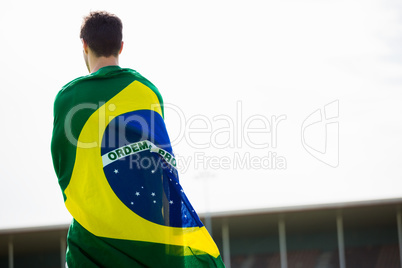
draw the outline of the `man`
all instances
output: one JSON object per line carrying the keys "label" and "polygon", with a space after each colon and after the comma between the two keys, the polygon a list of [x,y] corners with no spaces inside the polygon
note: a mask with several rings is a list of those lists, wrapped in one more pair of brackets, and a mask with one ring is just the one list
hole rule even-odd
{"label": "man", "polygon": [[67,208],[73,217],[67,239],[68,244],[66,259],[68,267],[224,267],[218,249],[189,202],[179,184],[175,160],[164,122],[163,99],[155,86],[136,71],[118,67],[119,57],[123,47],[122,36],[122,23],[119,18],[106,12],[92,12],[85,18],[81,28],[81,38],[83,46],[84,58],[90,74],[76,79],[64,86],[56,97],[54,105],[54,125],[51,148],[54,166]]}

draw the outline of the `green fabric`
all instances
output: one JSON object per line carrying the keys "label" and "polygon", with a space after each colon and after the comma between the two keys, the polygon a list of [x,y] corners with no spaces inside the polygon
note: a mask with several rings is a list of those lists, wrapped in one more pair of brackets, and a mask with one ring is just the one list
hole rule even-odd
{"label": "green fabric", "polygon": [[[163,100],[157,88],[150,82],[134,70],[121,68],[117,66],[103,67],[97,72],[74,80],[64,86],[57,95],[54,104],[54,124],[51,148],[54,167],[65,202],[68,198],[64,192],[69,184],[75,164],[77,145],[77,141],[82,129],[92,114],[104,104],[115,96],[133,82],[138,81],[150,88],[156,95],[161,105],[163,118]],[[82,267],[88,268],[95,267],[185,267],[224,267],[221,257],[216,258],[203,252],[195,251],[189,246],[176,246],[165,244],[101,237],[94,235],[73,219],[67,238],[68,245],[66,260],[69,268]],[[183,254],[184,250],[188,254]]]}
{"label": "green fabric", "polygon": [[[224,267],[220,255],[217,259],[207,254],[201,255],[182,256],[175,254],[178,251],[183,250],[180,247],[162,244],[123,240],[104,238],[95,236],[87,231],[77,222],[73,220],[68,233],[68,250],[66,256],[69,268],[78,267],[86,268],[99,267],[111,268],[128,267],[172,267],[176,268],[185,267]],[[141,262],[136,261],[141,260]]]}

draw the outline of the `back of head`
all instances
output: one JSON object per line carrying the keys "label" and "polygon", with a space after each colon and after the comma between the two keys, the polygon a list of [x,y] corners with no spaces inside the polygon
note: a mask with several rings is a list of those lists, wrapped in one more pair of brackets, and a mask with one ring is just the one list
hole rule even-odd
{"label": "back of head", "polygon": [[84,19],[83,23],[81,27],[80,38],[84,40],[97,57],[105,56],[103,57],[118,56],[122,43],[122,23],[120,19],[115,15],[104,11],[95,11],[97,12],[92,12],[87,16]]}

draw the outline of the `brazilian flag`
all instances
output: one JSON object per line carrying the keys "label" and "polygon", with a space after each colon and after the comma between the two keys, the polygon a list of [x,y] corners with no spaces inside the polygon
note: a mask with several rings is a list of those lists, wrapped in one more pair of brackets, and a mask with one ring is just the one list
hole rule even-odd
{"label": "brazilian flag", "polygon": [[54,125],[51,148],[54,167],[63,195],[66,206],[73,218],[68,234],[67,264],[70,268],[83,267],[224,267],[218,248],[195,212],[179,183],[176,161],[164,122],[163,100],[156,87],[136,71],[115,66],[107,66],[92,74],[75,79],[63,87],[56,97],[54,105]]}

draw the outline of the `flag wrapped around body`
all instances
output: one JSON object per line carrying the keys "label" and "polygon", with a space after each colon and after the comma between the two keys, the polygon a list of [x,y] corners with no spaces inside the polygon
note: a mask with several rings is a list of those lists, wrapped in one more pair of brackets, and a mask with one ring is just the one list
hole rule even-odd
{"label": "flag wrapped around body", "polygon": [[54,108],[54,125],[52,141],[52,154],[54,167],[62,190],[66,206],[73,217],[68,236],[67,262],[70,268],[77,267],[224,267],[217,247],[191,205],[179,183],[176,162],[164,122],[163,100],[155,86],[135,71],[114,66],[101,68],[98,72],[77,79],[64,86],[56,98]]}

